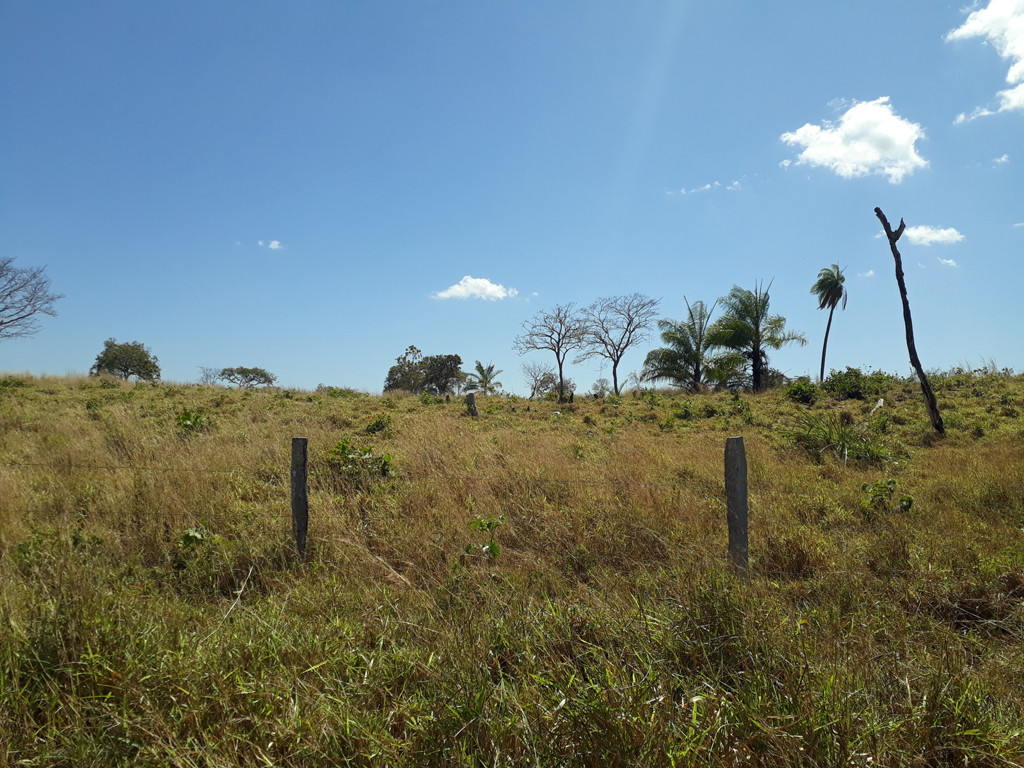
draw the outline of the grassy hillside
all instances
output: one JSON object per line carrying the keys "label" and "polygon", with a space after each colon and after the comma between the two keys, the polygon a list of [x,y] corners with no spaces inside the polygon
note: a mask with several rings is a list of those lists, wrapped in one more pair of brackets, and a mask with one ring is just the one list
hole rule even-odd
{"label": "grassy hillside", "polygon": [[[779,390],[755,396],[646,394],[570,404],[480,397],[480,418],[469,419],[462,404],[325,389],[314,393],[65,379],[0,379],[0,763],[14,765],[252,766],[345,765],[404,766],[650,765],[867,766],[1021,765],[1024,756],[1024,377],[965,372],[933,380],[949,433],[943,439],[932,433],[915,383],[875,380],[862,400],[838,400],[821,392],[813,405],[794,403]],[[727,564],[723,463],[725,438],[745,437],[750,479],[750,580],[734,577]],[[308,559],[300,562],[290,543],[289,461],[292,436],[308,436],[311,471]]]}

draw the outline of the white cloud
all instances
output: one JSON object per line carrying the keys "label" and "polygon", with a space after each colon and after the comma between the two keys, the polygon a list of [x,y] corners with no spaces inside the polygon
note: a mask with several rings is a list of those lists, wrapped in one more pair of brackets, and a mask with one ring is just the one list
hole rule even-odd
{"label": "white cloud", "polygon": [[500,284],[496,284],[484,278],[476,278],[466,275],[458,283],[432,295],[436,299],[465,299],[472,298],[492,300],[498,300],[515,297],[519,292],[513,288],[506,288]]}
{"label": "white cloud", "polygon": [[913,226],[906,228],[904,234],[910,243],[917,245],[929,246],[935,244],[950,244],[959,242],[965,238],[956,228],[939,228],[927,226]]}
{"label": "white cloud", "polygon": [[959,266],[956,261],[952,259],[948,259],[938,258],[938,260],[942,265],[955,268]]}
{"label": "white cloud", "polygon": [[278,240],[273,240],[268,243],[268,248],[272,250],[279,250],[285,248]]}
{"label": "white cloud", "polygon": [[806,124],[795,131],[782,134],[780,139],[788,144],[803,147],[797,159],[797,164],[827,167],[843,178],[859,177],[871,174],[886,175],[891,183],[899,183],[904,176],[928,165],[915,148],[916,141],[925,137],[921,125],[903,119],[894,113],[887,96],[872,101],[854,103],[839,119],[838,124],[827,120],[821,125]]}
{"label": "white cloud", "polygon": [[701,186],[688,189],[684,187],[678,190],[668,190],[666,194],[673,195],[681,195],[694,194],[723,189],[734,192],[743,190],[740,180],[735,180],[727,185],[723,185],[720,181],[716,181],[705,184]]}
{"label": "white cloud", "polygon": [[263,240],[259,240],[258,242],[258,246],[264,246],[264,244],[265,244]]}
{"label": "white cloud", "polygon": [[984,116],[1006,111],[1019,110],[1024,111],[1024,0],[990,0],[985,8],[971,12],[963,25],[947,34],[946,41],[959,41],[980,37],[993,45],[1001,58],[1009,60],[1010,64],[1006,79],[1011,88],[998,92],[999,104],[998,109],[978,107],[969,115],[961,112],[954,121],[958,124]]}
{"label": "white cloud", "polygon": [[858,274],[858,277],[866,278],[870,278],[874,276],[875,274],[874,270],[870,268],[867,272]]}
{"label": "white cloud", "polygon": [[999,165],[1009,163],[1010,159],[1009,155],[1004,153],[1001,157],[995,158],[993,161],[994,164]]}
{"label": "white cloud", "polygon": [[1014,223],[1013,227],[1024,227],[1024,222]]}

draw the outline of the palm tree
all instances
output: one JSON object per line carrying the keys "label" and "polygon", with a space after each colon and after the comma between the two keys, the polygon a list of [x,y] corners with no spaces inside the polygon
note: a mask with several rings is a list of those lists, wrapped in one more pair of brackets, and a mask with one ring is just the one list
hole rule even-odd
{"label": "palm tree", "polygon": [[650,351],[645,360],[641,376],[643,381],[669,380],[675,385],[692,392],[701,391],[707,387],[722,383],[731,376],[742,363],[742,358],[734,352],[712,356],[711,352],[715,347],[707,342],[711,318],[717,302],[709,309],[698,299],[692,306],[684,296],[688,315],[686,320],[679,322],[669,319],[663,319],[658,322],[662,341],[668,346]]}
{"label": "palm tree", "polygon": [[848,293],[844,286],[845,276],[837,264],[833,264],[830,269],[826,268],[820,271],[817,280],[809,291],[816,296],[819,302],[819,309],[829,308],[829,315],[823,343],[819,381],[823,381],[824,375],[827,344],[834,311],[841,301],[843,311],[847,305]]}
{"label": "palm tree", "polygon": [[786,330],[784,316],[768,314],[770,283],[767,289],[761,283],[752,291],[735,285],[727,296],[720,299],[726,312],[708,331],[709,343],[734,350],[750,361],[752,385],[754,392],[762,390],[763,373],[768,361],[766,349],[780,350],[785,344],[796,341],[802,345],[806,344],[806,339],[802,333]]}
{"label": "palm tree", "polygon": [[497,375],[504,371],[495,369],[494,363],[490,363],[485,367],[481,361],[476,361],[475,369],[475,373],[471,373],[467,379],[466,384],[466,389],[477,389],[487,394],[496,393],[502,385],[500,381],[495,380]]}

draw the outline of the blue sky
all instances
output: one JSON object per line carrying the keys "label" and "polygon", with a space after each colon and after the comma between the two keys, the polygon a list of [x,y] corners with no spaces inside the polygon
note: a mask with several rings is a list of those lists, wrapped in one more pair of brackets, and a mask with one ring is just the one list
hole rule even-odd
{"label": "blue sky", "polygon": [[[909,225],[901,244],[920,357],[929,370],[960,365],[1024,368],[1017,285],[1024,274],[1024,0],[825,3],[540,1],[502,2],[129,2],[51,3],[3,0],[0,9],[0,254],[21,266],[44,266],[62,300],[34,337],[0,341],[0,371],[84,374],[108,338],[143,341],[159,358],[165,380],[196,381],[200,367],[261,366],[277,374],[283,386],[312,388],[320,383],[379,391],[389,367],[407,346],[497,365],[506,390],[525,392],[520,364],[546,355],[516,356],[511,345],[524,320],[557,304],[637,292],[660,298],[662,316],[682,318],[686,298],[710,303],[734,286],[772,280],[771,306],[810,341],[773,354],[771,364],[792,376],[817,373],[826,318],[809,292],[819,270],[837,262],[846,272],[849,304],[834,320],[827,364],[910,372],[892,259],[872,209]],[[585,391],[603,371],[590,361],[568,371]],[[620,375],[639,369],[655,337],[626,356]]]}

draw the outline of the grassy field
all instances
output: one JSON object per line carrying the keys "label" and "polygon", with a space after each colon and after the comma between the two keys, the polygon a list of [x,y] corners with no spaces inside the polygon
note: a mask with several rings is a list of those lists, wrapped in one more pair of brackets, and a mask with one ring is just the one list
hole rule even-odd
{"label": "grassy field", "polygon": [[[479,418],[469,418],[461,401],[369,396],[343,389],[243,391],[184,385],[15,377],[0,379],[0,764],[23,766],[561,766],[1010,766],[1024,763],[1024,377],[975,371],[932,380],[949,433],[941,439],[930,429],[916,384],[892,380],[862,400],[790,401],[779,390],[757,395],[651,393],[562,404],[481,397]],[[722,453],[727,436],[744,435],[750,476],[750,579],[732,575],[727,560]],[[291,545],[289,459],[292,436],[308,436],[311,473],[308,559],[300,562]]]}

